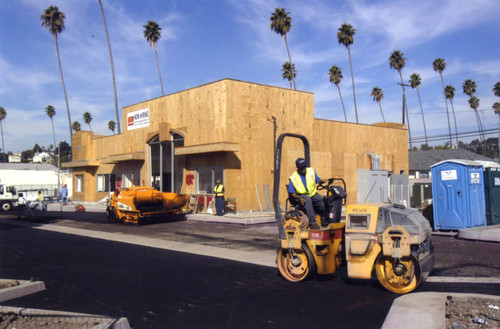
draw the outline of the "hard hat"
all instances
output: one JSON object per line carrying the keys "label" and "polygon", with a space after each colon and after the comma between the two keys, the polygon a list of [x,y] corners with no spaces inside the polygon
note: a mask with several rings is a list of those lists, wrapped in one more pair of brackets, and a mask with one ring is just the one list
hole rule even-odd
{"label": "hard hat", "polygon": [[298,158],[295,163],[296,163],[296,167],[300,169],[301,168],[303,167],[307,167],[307,161],[303,158]]}

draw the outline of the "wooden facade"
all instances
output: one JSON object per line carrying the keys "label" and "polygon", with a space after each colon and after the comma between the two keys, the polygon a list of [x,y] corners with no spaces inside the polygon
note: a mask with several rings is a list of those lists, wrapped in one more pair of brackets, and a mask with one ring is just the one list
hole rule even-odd
{"label": "wooden facade", "polygon": [[[395,124],[377,125],[355,124],[314,118],[314,99],[311,93],[226,79],[122,108],[122,135],[98,136],[84,130],[73,134],[73,161],[64,166],[73,168],[74,200],[97,201],[108,195],[108,191],[98,192],[98,175],[106,179],[110,173],[123,188],[125,180],[134,184],[151,184],[159,179],[162,185],[160,189],[193,194],[203,192],[203,188],[214,182],[205,182],[207,175],[222,175],[227,197],[236,199],[238,210],[259,210],[256,189],[258,185],[262,205],[262,186],[267,183],[272,189],[273,177],[274,128],[272,117],[276,119],[278,135],[285,132],[305,135],[311,144],[311,163],[321,178],[342,177],[347,182],[348,202],[355,202],[357,169],[368,169],[372,164],[367,152],[381,155],[381,168],[399,173],[400,169],[408,171],[407,131],[405,126]],[[288,177],[294,170],[295,159],[303,154],[302,144],[298,141],[285,141],[282,162],[281,180],[283,188],[280,192],[281,200],[286,200],[285,186]],[[128,121],[129,113],[149,109],[149,120],[147,126],[131,130]]]}

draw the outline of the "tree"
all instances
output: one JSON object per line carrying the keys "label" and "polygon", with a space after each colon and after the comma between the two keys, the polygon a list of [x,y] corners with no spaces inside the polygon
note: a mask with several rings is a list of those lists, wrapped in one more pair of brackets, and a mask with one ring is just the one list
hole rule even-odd
{"label": "tree", "polygon": [[80,131],[81,129],[81,125],[78,121],[74,121],[72,125],[72,129],[76,132]]}
{"label": "tree", "polygon": [[[65,141],[61,141],[58,146],[58,151],[59,149],[60,153],[61,162],[67,162],[71,161],[72,149],[70,145]],[[58,154],[59,156],[59,151]]]}
{"label": "tree", "polygon": [[493,90],[494,95],[500,97],[500,81],[498,81],[494,86],[492,90]]}
{"label": "tree", "polygon": [[[424,115],[421,99],[419,91],[419,88],[421,84],[421,79],[418,73],[413,73],[410,77],[409,83],[412,88],[416,89],[422,116],[424,132],[426,143],[428,146],[428,140]],[[458,144],[458,139],[457,142]]]}
{"label": "tree", "polygon": [[38,153],[42,152],[42,148],[39,146],[40,145],[36,143],[33,148],[34,149],[32,149],[34,153]]}
{"label": "tree", "polygon": [[50,119],[51,119],[53,134],[54,145],[56,145],[55,135],[55,131],[54,127],[53,118],[56,113],[55,109],[52,105],[48,105],[45,109],[45,112]]}
{"label": "tree", "polygon": [[103,19],[103,22],[106,36],[108,47],[109,52],[112,77],[114,93],[114,99],[115,107],[116,119],[118,123],[118,134],[122,133],[121,132],[120,125],[119,113],[117,97],[116,83],[114,69],[113,59],[109,36],[104,12],[102,2],[101,0],[98,0]]}
{"label": "tree", "polygon": [[114,135],[114,132],[116,124],[115,122],[111,120],[111,121],[108,122],[108,129],[112,131]]}
{"label": "tree", "polygon": [[496,114],[500,116],[500,102],[495,102],[492,107],[495,113]]}
{"label": "tree", "polygon": [[[445,98],[450,101],[451,106],[453,115],[455,112],[454,111],[453,99],[455,94],[455,88],[451,85],[447,85],[445,88]],[[455,121],[455,128],[456,136],[457,146],[459,146],[458,135],[456,120]],[[455,119],[455,115],[454,114],[454,119]]]}
{"label": "tree", "polygon": [[2,138],[2,153],[6,153],[6,151],[4,145],[3,124],[3,122],[6,118],[7,116],[7,114],[6,110],[2,107],[0,105],[0,126]]}
{"label": "tree", "polygon": [[[276,8],[274,13],[271,13],[270,21],[271,21],[270,26],[271,30],[283,37],[285,42],[286,48],[288,54],[289,62],[293,71],[295,67],[291,59],[287,38],[287,33],[291,30],[292,24],[292,20],[289,12],[286,12],[284,8]],[[295,71],[292,76],[292,80],[294,89],[296,90]]]}
{"label": "tree", "polygon": [[92,115],[88,112],[85,112],[83,115],[83,119],[86,125],[87,124],[88,124],[91,131],[92,131],[91,124],[92,119]]}
{"label": "tree", "polygon": [[329,73],[330,82],[335,84],[337,87],[342,105],[344,115],[345,119],[345,123],[347,120],[346,112],[341,92],[339,85],[340,83],[343,78],[342,70],[340,67],[333,65],[330,69],[328,75]]}
{"label": "tree", "polygon": [[479,107],[479,99],[473,95],[476,91],[477,87],[476,83],[472,80],[470,79],[466,79],[462,85],[463,93],[468,95],[470,97],[469,101],[469,105],[474,111],[478,125],[480,136],[483,141],[483,143],[485,139],[481,121],[477,108]]}
{"label": "tree", "polygon": [[292,67],[289,62],[285,62],[281,71],[283,72],[282,75],[283,79],[287,79],[288,80],[290,84],[290,88],[292,89],[292,81],[296,76],[297,70],[296,72],[295,66],[293,63]]}
{"label": "tree", "polygon": [[463,93],[468,95],[468,96],[472,97],[476,91],[477,87],[476,83],[472,80],[470,79],[466,79],[463,84]]}
{"label": "tree", "polygon": [[383,122],[386,122],[385,119],[381,105],[381,101],[384,97],[384,95],[382,89],[377,86],[375,88],[374,86],[370,95],[373,96],[373,100],[377,102],[378,102],[381,113],[382,114]]}
{"label": "tree", "polygon": [[349,58],[351,74],[353,93],[354,106],[355,108],[356,123],[358,123],[358,117],[355,92],[355,87],[353,74],[352,61],[350,50],[350,46],[354,41],[353,37],[357,31],[349,24],[344,22],[338,30],[337,35],[337,39],[339,44],[343,44],[347,49]]}
{"label": "tree", "polygon": [[156,22],[152,21],[148,21],[147,25],[143,25],[144,29],[145,28],[144,32],[144,36],[149,44],[154,48],[155,54],[159,76],[161,86],[162,96],[164,95],[164,91],[163,86],[158,57],[157,48],[157,43],[161,37],[161,28]]}
{"label": "tree", "polygon": [[411,137],[410,124],[409,117],[407,109],[405,93],[405,86],[403,80],[402,73],[402,69],[404,68],[407,58],[404,57],[404,53],[398,50],[394,50],[389,59],[390,68],[397,70],[400,76],[402,89],[403,89],[403,124],[404,122],[404,118],[406,114],[407,120],[409,137],[410,141],[410,149],[411,147]]}
{"label": "tree", "polygon": [[60,58],[59,50],[58,45],[58,35],[64,30],[65,26],[64,27],[65,14],[62,12],[60,12],[57,6],[49,6],[44,12],[41,16],[42,25],[49,29],[50,32],[54,38],[55,42],[58,62],[59,68],[62,84],[66,105],[68,118],[68,122],[70,135],[70,140],[72,135],[72,131],[70,111],[66,90]]}
{"label": "tree", "polygon": [[447,103],[445,91],[444,81],[442,73],[445,69],[446,68],[446,64],[445,60],[441,58],[438,58],[434,60],[433,65],[433,69],[440,74],[441,82],[442,82],[443,94],[445,102],[446,111],[448,123],[449,133],[449,140],[450,146],[452,142],[451,133],[451,127],[448,108]]}

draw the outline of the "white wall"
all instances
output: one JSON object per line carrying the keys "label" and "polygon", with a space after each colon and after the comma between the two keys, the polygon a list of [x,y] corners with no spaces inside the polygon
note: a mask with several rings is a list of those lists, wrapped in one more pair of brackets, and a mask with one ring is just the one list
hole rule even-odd
{"label": "white wall", "polygon": [[6,185],[33,185],[50,184],[57,185],[57,172],[52,171],[18,170],[10,170],[0,170],[0,183]]}

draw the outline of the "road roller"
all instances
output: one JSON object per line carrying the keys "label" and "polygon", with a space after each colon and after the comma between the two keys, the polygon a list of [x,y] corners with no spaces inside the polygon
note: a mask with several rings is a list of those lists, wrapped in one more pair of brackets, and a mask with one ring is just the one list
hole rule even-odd
{"label": "road roller", "polygon": [[107,217],[110,222],[120,222],[133,224],[137,224],[151,218],[163,216],[167,214],[180,214],[187,213],[188,207],[189,195],[185,194],[172,193],[159,191],[149,186],[135,186],[119,190],[115,190],[111,195],[107,203]]}
{"label": "road roller", "polygon": [[[299,138],[304,143],[304,158],[310,164],[310,153],[308,140],[302,135],[286,133],[278,137],[274,162],[274,179],[273,204],[281,242],[277,252],[277,263],[280,274],[287,280],[293,282],[301,282],[318,274],[322,275],[333,274],[342,267],[347,267],[347,277],[353,279],[363,279],[370,280],[375,276],[383,287],[394,293],[403,294],[413,291],[423,282],[434,267],[434,255],[430,223],[416,210],[407,208],[403,205],[378,203],[362,203],[345,205],[345,186],[335,185],[336,178],[328,179],[326,183],[318,186],[318,193],[324,193],[327,222],[322,224],[319,215],[316,215],[316,224],[322,228],[311,229],[308,217],[290,198],[286,201],[285,211],[281,210],[279,199],[282,143],[285,137]],[[344,203],[346,210],[345,219],[341,218],[340,212]]]}

